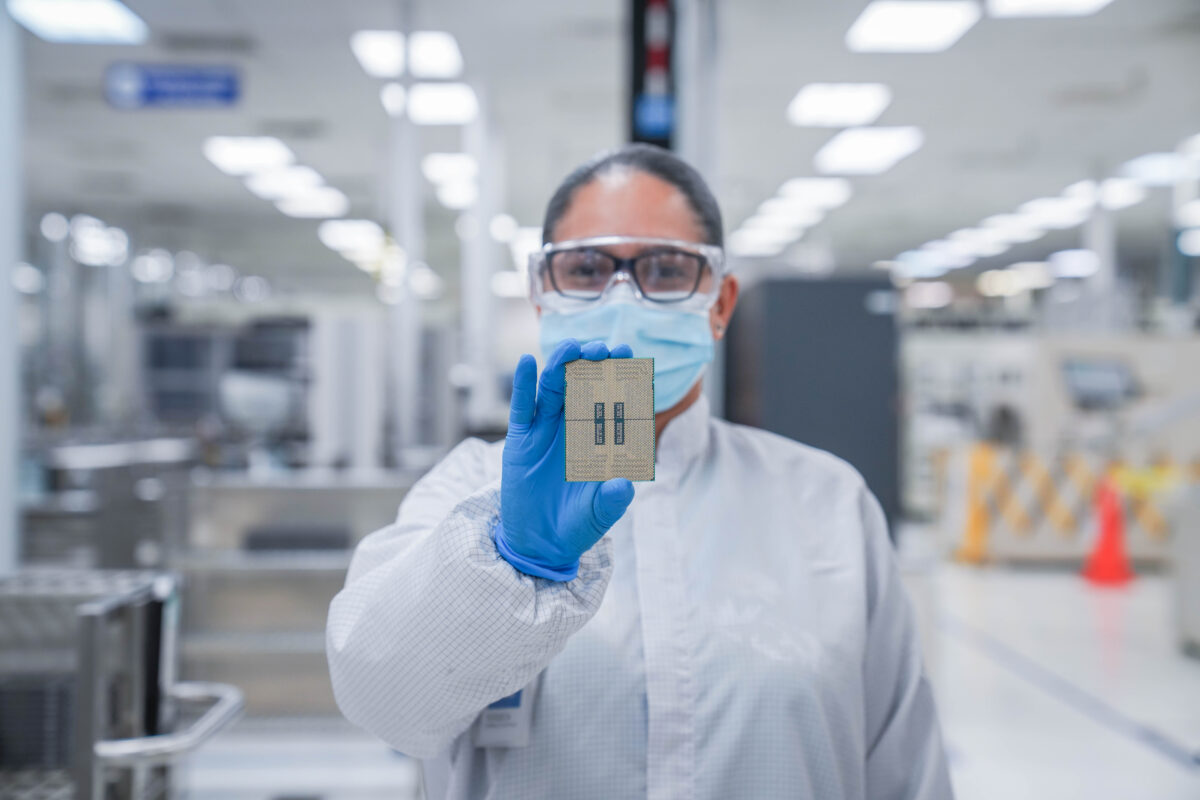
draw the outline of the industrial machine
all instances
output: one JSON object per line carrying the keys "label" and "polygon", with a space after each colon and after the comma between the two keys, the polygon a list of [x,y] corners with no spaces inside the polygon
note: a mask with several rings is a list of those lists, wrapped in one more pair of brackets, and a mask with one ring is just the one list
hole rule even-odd
{"label": "industrial machine", "polygon": [[232,723],[240,714],[243,696],[233,685],[176,682],[178,583],[169,573],[77,570],[28,570],[0,580],[0,798],[11,800],[166,800],[174,795],[173,765]]}
{"label": "industrial machine", "polygon": [[188,516],[187,503],[189,472],[198,454],[194,440],[179,438],[152,438],[63,443],[43,446],[31,453],[27,462],[32,478],[21,504],[22,526],[21,558],[24,564],[117,569],[162,567],[184,539]]}
{"label": "industrial machine", "polygon": [[731,324],[726,364],[726,415],[732,421],[753,425],[828,451],[848,461],[859,470],[891,520],[900,513],[899,491],[898,336],[894,312],[896,295],[889,281],[858,279],[779,279],[764,281],[746,291]]}

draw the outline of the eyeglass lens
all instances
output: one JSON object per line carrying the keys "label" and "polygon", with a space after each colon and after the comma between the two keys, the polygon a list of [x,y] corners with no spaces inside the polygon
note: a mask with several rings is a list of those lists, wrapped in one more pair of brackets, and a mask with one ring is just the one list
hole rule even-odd
{"label": "eyeglass lens", "polygon": [[657,249],[641,253],[631,259],[621,259],[604,251],[593,248],[576,248],[552,253],[548,260],[548,271],[553,288],[564,296],[581,299],[594,299],[600,296],[618,270],[624,268],[630,271],[638,287],[646,297],[657,302],[673,302],[687,299],[695,293],[708,270],[707,260],[701,255],[673,249]]}

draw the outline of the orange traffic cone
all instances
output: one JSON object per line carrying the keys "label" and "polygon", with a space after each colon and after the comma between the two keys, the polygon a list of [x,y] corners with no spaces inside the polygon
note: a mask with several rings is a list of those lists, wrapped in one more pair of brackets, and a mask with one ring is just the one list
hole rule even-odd
{"label": "orange traffic cone", "polygon": [[1095,499],[1096,518],[1099,526],[1099,533],[1095,548],[1084,567],[1083,576],[1094,585],[1114,586],[1124,584],[1133,578],[1134,574],[1130,568],[1124,544],[1124,526],[1122,505],[1119,496],[1109,480],[1102,480],[1096,490]]}

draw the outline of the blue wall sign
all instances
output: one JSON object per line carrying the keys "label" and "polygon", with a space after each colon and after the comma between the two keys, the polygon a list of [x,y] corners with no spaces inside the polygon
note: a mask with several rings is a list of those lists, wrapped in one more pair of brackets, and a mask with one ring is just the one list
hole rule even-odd
{"label": "blue wall sign", "polygon": [[240,97],[240,76],[236,67],[221,65],[140,64],[123,62],[111,65],[106,73],[105,92],[108,102],[117,109],[161,108],[220,108],[235,105]]}

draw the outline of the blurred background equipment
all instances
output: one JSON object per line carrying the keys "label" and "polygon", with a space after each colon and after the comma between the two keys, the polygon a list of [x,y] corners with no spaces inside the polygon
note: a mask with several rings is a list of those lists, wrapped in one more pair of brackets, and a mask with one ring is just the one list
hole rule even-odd
{"label": "blurred background equipment", "polygon": [[177,682],[178,584],[170,574],[132,571],[31,570],[0,578],[0,758],[0,793],[13,798],[169,798],[179,796],[173,766],[233,722],[242,710],[241,692],[230,685]]}

